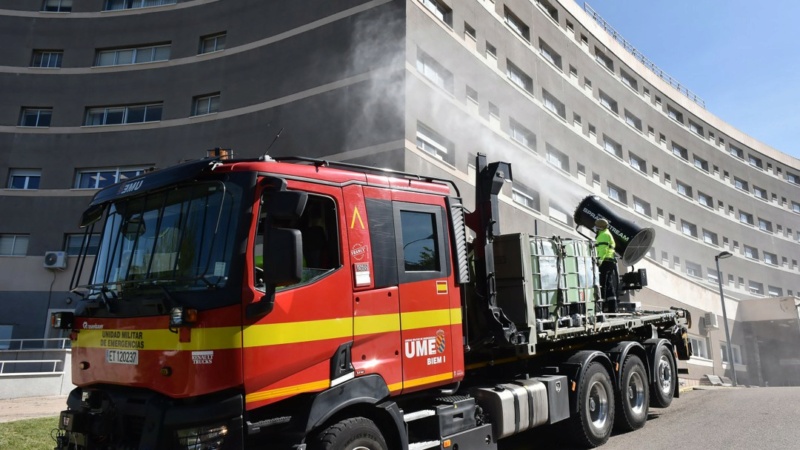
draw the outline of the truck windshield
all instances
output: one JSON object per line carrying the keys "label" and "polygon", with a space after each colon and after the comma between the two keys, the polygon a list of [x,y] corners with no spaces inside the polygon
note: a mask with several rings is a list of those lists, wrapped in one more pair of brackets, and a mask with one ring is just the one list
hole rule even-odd
{"label": "truck windshield", "polygon": [[156,285],[175,291],[215,288],[224,286],[228,279],[237,225],[239,195],[234,195],[232,191],[241,190],[235,184],[211,181],[177,187],[137,197],[120,200],[111,204],[106,215],[101,242],[89,287],[121,294],[125,290]]}

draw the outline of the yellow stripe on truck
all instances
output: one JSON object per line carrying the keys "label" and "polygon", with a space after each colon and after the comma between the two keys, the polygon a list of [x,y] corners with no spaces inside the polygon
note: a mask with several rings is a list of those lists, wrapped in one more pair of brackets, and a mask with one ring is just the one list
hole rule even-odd
{"label": "yellow stripe on truck", "polygon": [[299,394],[299,393],[318,391],[330,387],[330,380],[319,380],[312,382],[291,386],[275,389],[260,391],[249,394],[246,395],[246,402],[256,402],[276,398]]}
{"label": "yellow stripe on truck", "polygon": [[179,342],[179,334],[163,329],[129,330],[99,329],[80,329],[75,347],[143,350],[176,350],[183,351],[229,349],[238,348],[242,345],[246,348],[290,344],[365,335],[433,327],[439,327],[461,323],[461,312],[458,308],[394,314],[386,314],[334,319],[258,325],[249,326],[243,331],[237,327],[191,328],[191,342]]}

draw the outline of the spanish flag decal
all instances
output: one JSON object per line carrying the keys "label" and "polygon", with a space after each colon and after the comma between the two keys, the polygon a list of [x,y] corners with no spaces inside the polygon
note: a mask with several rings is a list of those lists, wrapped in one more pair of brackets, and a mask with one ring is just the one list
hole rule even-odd
{"label": "spanish flag decal", "polygon": [[443,295],[448,293],[448,288],[447,281],[445,280],[438,280],[440,281],[436,281],[436,290],[438,295]]}

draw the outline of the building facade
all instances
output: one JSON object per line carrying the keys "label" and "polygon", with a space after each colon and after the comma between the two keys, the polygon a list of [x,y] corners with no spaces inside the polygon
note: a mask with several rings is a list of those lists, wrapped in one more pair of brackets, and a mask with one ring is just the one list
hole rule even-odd
{"label": "building facade", "polygon": [[[737,370],[748,383],[760,383],[750,372],[759,350],[746,346],[753,329],[736,313],[739,299],[800,296],[800,161],[752,139],[707,111],[698,97],[661,72],[592,11],[567,0],[358,0],[271,2],[249,0],[48,0],[23,2],[0,0],[0,32],[9,44],[0,49],[0,208],[0,339],[52,336],[46,320],[51,311],[75,308],[68,288],[75,257],[84,237],[77,225],[80,214],[97,189],[147,171],[204,156],[207,148],[230,148],[236,157],[302,155],[384,167],[454,179],[469,193],[476,153],[513,163],[514,182],[503,195],[503,232],[575,235],[572,211],[585,195],[599,195],[622,216],[656,230],[656,241],[643,264],[656,282],[632,298],[648,307],[688,307],[696,318],[690,333],[696,356],[686,367],[689,379],[698,380],[706,373],[731,374],[721,352],[723,341],[718,285],[720,278],[728,301]],[[64,251],[65,271],[60,259],[45,269],[44,254]],[[718,274],[713,258],[724,250],[732,253]]]}

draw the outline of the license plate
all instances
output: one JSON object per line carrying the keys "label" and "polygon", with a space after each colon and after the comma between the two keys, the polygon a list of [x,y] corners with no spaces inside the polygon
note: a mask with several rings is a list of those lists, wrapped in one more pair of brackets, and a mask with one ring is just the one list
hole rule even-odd
{"label": "license plate", "polygon": [[138,350],[121,350],[107,349],[106,352],[106,362],[111,363],[117,364],[121,364],[138,365]]}

